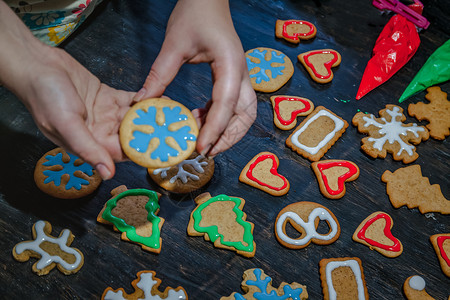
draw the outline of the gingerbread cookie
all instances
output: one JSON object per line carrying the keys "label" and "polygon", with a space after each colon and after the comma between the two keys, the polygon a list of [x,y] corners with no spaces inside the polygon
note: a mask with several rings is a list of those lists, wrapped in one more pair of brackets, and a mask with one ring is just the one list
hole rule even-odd
{"label": "gingerbread cookie", "polygon": [[128,190],[123,184],[111,191],[112,198],[107,201],[97,217],[97,221],[102,224],[113,225],[114,230],[122,232],[121,239],[141,245],[144,250],[155,253],[160,253],[161,250],[162,240],[160,236],[161,228],[164,222],[163,218],[157,216],[160,207],[158,202],[160,194],[150,190],[144,189],[134,189]]}
{"label": "gingerbread cookie", "polygon": [[221,297],[220,300],[234,300],[238,299],[243,300],[282,299],[304,300],[308,298],[307,287],[296,282],[289,284],[283,281],[277,289],[272,286],[272,278],[266,275],[262,269],[256,268],[252,269],[249,269],[244,272],[243,279],[241,286],[245,294],[242,294],[234,292],[228,297]]}
{"label": "gingerbread cookie", "polygon": [[[275,224],[275,234],[279,243],[288,248],[295,249],[301,249],[307,247],[311,242],[320,245],[327,245],[332,243],[338,239],[340,234],[340,226],[336,217],[329,209],[317,203],[305,201],[289,204],[279,212]],[[329,230],[328,232],[323,234],[317,232],[320,220],[327,222]],[[287,232],[287,228],[288,222],[301,235],[296,238],[290,237]]]}
{"label": "gingerbread cookie", "polygon": [[279,159],[275,154],[268,152],[261,152],[254,157],[244,168],[241,172],[239,178],[240,181],[254,187],[266,192],[274,196],[281,196],[286,194],[289,190],[290,186],[288,181],[285,177],[278,173]]}
{"label": "gingerbread cookie", "polygon": [[450,102],[447,98],[447,93],[443,92],[438,86],[427,88],[427,93],[425,97],[430,103],[426,104],[422,102],[415,104],[410,104],[408,107],[408,113],[420,121],[426,120],[430,123],[425,126],[429,131],[431,137],[438,140],[444,140],[446,136],[450,135]]}
{"label": "gingerbread cookie", "polygon": [[450,277],[450,233],[444,233],[442,234],[437,234],[430,236],[430,240],[437,255],[439,260],[440,265],[443,272],[447,277]]}
{"label": "gingerbread cookie", "polygon": [[301,20],[277,20],[275,27],[275,34],[277,38],[281,38],[287,41],[295,44],[299,44],[301,40],[308,40],[313,38],[316,36],[317,30],[315,26],[311,23],[307,21]]}
{"label": "gingerbread cookie", "polygon": [[54,197],[64,199],[72,199],[84,197],[94,192],[98,187],[102,181],[98,172],[86,162],[61,148],[55,148],[42,156],[37,163],[34,172],[34,179],[37,186],[40,190]]}
{"label": "gingerbread cookie", "polygon": [[450,201],[444,197],[438,184],[431,185],[428,178],[422,176],[420,165],[414,165],[398,169],[393,173],[387,170],[382,175],[381,180],[387,184],[386,189],[390,201],[395,208],[398,208],[404,205],[411,209],[417,207],[422,214],[430,212],[439,212],[443,214],[450,214]]}
{"label": "gingerbread cookie", "polygon": [[406,279],[403,286],[403,290],[407,299],[408,300],[433,300],[436,299],[432,297],[426,292],[425,287],[426,286],[425,281],[421,276],[415,275],[416,276],[411,276]]}
{"label": "gingerbread cookie", "polygon": [[254,257],[256,248],[253,236],[254,223],[246,221],[247,216],[242,210],[245,203],[245,199],[224,195],[220,195],[213,197],[208,193],[204,193],[195,198],[196,207],[191,214],[187,230],[188,236],[204,236],[204,240],[213,242],[215,247],[234,251],[245,257]]}
{"label": "gingerbread cookie", "polygon": [[356,299],[361,300],[368,299],[369,297],[365,281],[361,260],[356,257],[346,257],[342,258],[338,258],[322,259],[319,264],[320,268],[320,277],[324,296],[324,300],[341,299]]}
{"label": "gingerbread cookie", "polygon": [[341,63],[341,55],[336,51],[332,49],[323,49],[321,50],[314,50],[303,53],[298,56],[298,60],[301,62],[308,72],[313,80],[319,83],[325,84],[326,83],[331,82],[334,76],[331,68],[336,67]]}
{"label": "gingerbread cookie", "polygon": [[14,258],[21,262],[27,261],[32,257],[40,259],[37,262],[33,264],[32,269],[38,275],[46,275],[55,267],[66,275],[69,275],[78,272],[84,264],[84,257],[80,250],[68,246],[70,246],[74,239],[74,236],[69,229],[64,229],[57,238],[51,236],[52,228],[51,224],[49,222],[40,220],[34,224],[32,230],[33,240],[18,243],[13,249],[12,253]]}
{"label": "gingerbread cookie", "polygon": [[402,244],[398,239],[394,237],[391,231],[393,225],[393,221],[390,215],[381,211],[377,211],[368,216],[365,220],[362,221],[355,231],[352,237],[353,240],[367,246],[372,250],[375,250],[385,256],[394,258],[402,254],[403,248]]}
{"label": "gingerbread cookie", "polygon": [[188,158],[195,149],[196,145],[196,138],[199,132],[196,121],[191,112],[183,105],[173,100],[165,98],[151,98],[139,102],[131,107],[124,117],[121,123],[119,133],[121,146],[125,154],[134,162],[147,168],[163,168],[175,165]]}
{"label": "gingerbread cookie", "polygon": [[314,161],[318,161],[342,135],[348,126],[347,122],[329,110],[322,106],[319,106],[310,114],[303,121],[287,139],[286,142],[287,146],[309,160]]}
{"label": "gingerbread cookie", "polygon": [[362,144],[361,148],[365,153],[374,158],[380,157],[385,159],[387,152],[392,154],[394,160],[401,161],[406,164],[415,161],[418,157],[415,147],[409,143],[416,145],[429,138],[429,133],[427,129],[414,123],[403,124],[406,118],[401,107],[394,105],[386,105],[386,108],[379,111],[380,119],[371,114],[366,114],[362,112],[358,112],[352,119],[353,125],[358,127],[358,131],[370,136],[362,139]]}
{"label": "gingerbread cookie", "polygon": [[188,193],[202,187],[210,181],[214,173],[214,161],[212,158],[208,159],[194,151],[189,158],[174,166],[165,168],[153,169],[148,169],[148,173],[152,180],[156,182],[161,187],[169,191],[177,193]]}
{"label": "gingerbread cookie", "polygon": [[311,166],[319,183],[320,190],[322,194],[326,197],[330,199],[337,199],[342,198],[345,194],[346,190],[345,186],[345,182],[354,181],[359,177],[360,171],[357,165],[351,161],[345,160],[324,160],[312,163]]}
{"label": "gingerbread cookie", "polygon": [[259,47],[259,48],[252,49],[246,52],[245,55],[252,86],[256,91],[267,92],[273,92],[281,88],[292,76],[294,72],[294,68],[291,60],[283,53],[275,49]]}
{"label": "gingerbread cookie", "polygon": [[127,294],[123,288],[120,288],[114,291],[110,286],[104,291],[101,300],[125,300],[127,299],[132,300],[138,299],[171,300],[187,300],[188,298],[187,294],[183,287],[179,287],[175,288],[168,287],[162,292],[158,289],[161,283],[160,279],[156,277],[156,273],[153,271],[149,271],[145,270],[137,273],[137,278],[131,284],[135,291],[131,294]]}
{"label": "gingerbread cookie", "polygon": [[279,95],[270,97],[272,103],[274,116],[274,124],[280,129],[285,130],[289,130],[293,128],[297,125],[297,116],[306,116],[310,114],[314,109],[314,104],[308,99],[300,97],[294,96]]}

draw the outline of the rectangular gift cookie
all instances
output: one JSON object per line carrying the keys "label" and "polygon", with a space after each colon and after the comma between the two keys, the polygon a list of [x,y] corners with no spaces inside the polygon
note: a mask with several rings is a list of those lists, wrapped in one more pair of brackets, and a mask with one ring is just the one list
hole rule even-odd
{"label": "rectangular gift cookie", "polygon": [[314,161],[320,160],[323,156],[342,135],[348,126],[347,122],[329,110],[322,106],[318,106],[295,130],[287,139],[286,142],[287,146],[309,160]]}

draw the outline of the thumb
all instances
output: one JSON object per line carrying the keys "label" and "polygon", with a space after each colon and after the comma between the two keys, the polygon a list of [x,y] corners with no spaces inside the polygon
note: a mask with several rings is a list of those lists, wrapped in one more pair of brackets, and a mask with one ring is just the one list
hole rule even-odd
{"label": "thumb", "polygon": [[164,42],[160,52],[154,62],[142,88],[135,96],[133,100],[137,102],[146,98],[157,97],[161,97],[167,87],[175,77],[184,62],[183,55],[177,52],[174,48],[168,48]]}
{"label": "thumb", "polygon": [[95,168],[99,173],[103,180],[111,179],[114,175],[115,171],[115,167],[114,162],[110,154],[102,145],[97,142],[85,124],[81,117],[76,116],[66,121],[71,123],[71,127],[61,127],[59,134],[64,137],[61,141],[64,148],[75,155],[76,155]]}

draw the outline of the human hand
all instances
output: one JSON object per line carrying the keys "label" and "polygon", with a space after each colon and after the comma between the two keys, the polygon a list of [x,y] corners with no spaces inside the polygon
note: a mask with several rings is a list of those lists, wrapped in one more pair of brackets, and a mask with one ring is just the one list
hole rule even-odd
{"label": "human hand", "polygon": [[206,104],[205,108],[196,109],[192,112],[196,118],[201,129],[197,140],[197,151],[204,155],[213,156],[229,148],[242,138],[248,130],[256,118],[256,95],[251,85],[243,49],[239,39],[234,29],[227,1],[223,0],[179,0],[171,15],[166,30],[166,36],[160,52],[153,65],[143,87],[135,96],[136,101],[151,97],[158,97],[162,96],[166,88],[175,77],[183,63],[198,63],[207,62],[211,66],[213,81],[212,99]]}

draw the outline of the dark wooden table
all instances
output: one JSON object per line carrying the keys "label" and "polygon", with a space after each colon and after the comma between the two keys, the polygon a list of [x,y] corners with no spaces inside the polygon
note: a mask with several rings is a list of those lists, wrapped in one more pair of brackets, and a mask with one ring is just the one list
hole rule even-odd
{"label": "dark wooden table", "polygon": [[[271,277],[277,287],[282,281],[306,284],[310,299],[322,299],[318,265],[322,258],[356,256],[362,259],[369,294],[372,299],[403,299],[402,286],[407,277],[417,274],[425,278],[427,291],[437,299],[446,299],[450,293],[450,279],[443,274],[428,237],[432,234],[450,232],[449,216],[438,214],[423,215],[416,209],[392,208],[380,175],[386,170],[393,170],[406,166],[389,156],[385,159],[371,159],[360,151],[361,134],[351,124],[341,139],[327,152],[324,159],[349,159],[358,164],[361,170],[360,178],[347,185],[347,194],[341,200],[328,200],[321,195],[309,162],[286,147],[285,140],[291,132],[278,130],[273,123],[270,94],[258,93],[258,118],[248,134],[230,150],[216,157],[216,171],[210,183],[201,190],[183,196],[170,194],[158,188],[148,177],[145,169],[130,162],[118,163],[116,177],[103,183],[93,196],[82,200],[60,200],[49,197],[38,190],[33,181],[33,171],[36,161],[46,152],[54,147],[39,131],[25,107],[6,88],[0,88],[0,238],[0,299],[98,299],[106,287],[125,288],[129,293],[137,272],[145,269],[154,270],[162,281],[162,287],[183,285],[191,299],[218,299],[240,289],[242,274],[246,269],[260,267]],[[395,104],[405,88],[430,55],[449,38],[450,11],[448,1],[425,1],[424,15],[431,21],[430,29],[420,32],[421,46],[411,61],[387,82],[359,101],[354,98],[375,41],[390,15],[381,13],[367,1],[316,0],[312,1],[247,1],[232,1],[231,8],[236,29],[246,50],[261,46],[278,49],[290,57],[295,67],[294,77],[276,94],[298,95],[310,99],[317,105],[323,105],[350,122],[357,110],[375,114],[387,104]],[[165,25],[175,1],[105,1],[82,27],[63,47],[104,82],[116,88],[135,91],[139,89],[163,42]],[[244,210],[255,226],[256,256],[247,260],[230,251],[216,249],[202,238],[187,237],[186,230],[195,196],[206,191],[214,195],[222,193],[246,198]],[[162,193],[160,215],[167,220],[162,229],[163,246],[160,255],[148,254],[138,246],[120,240],[119,234],[95,221],[112,188],[122,184],[135,188],[153,189]],[[76,236],[72,245],[84,252],[85,264],[77,274],[66,277],[55,269],[47,276],[39,277],[30,270],[34,260],[23,263],[14,260],[10,252],[16,243],[30,239],[32,224],[41,219],[51,222],[55,234],[68,227]],[[279,211],[287,205],[299,201],[313,201],[326,206],[337,216],[342,230],[340,238],[330,246],[311,245],[302,250],[290,250],[280,245],[274,237],[274,221]],[[280,157],[280,172],[288,178],[292,187],[286,196],[274,197],[237,181],[239,174],[247,162],[260,151],[271,151]],[[370,214],[379,210],[389,213],[394,221],[393,233],[404,245],[403,254],[397,258],[387,258],[363,245],[352,241],[351,236],[360,222]],[[168,96],[181,102],[191,109],[203,106],[212,93],[209,65],[185,65],[166,92]],[[444,196],[449,199],[450,145],[448,137],[445,141],[428,140],[416,147],[420,156],[414,164],[419,164],[432,184],[440,184]],[[323,48],[333,48],[341,53],[342,61],[331,84],[322,85],[313,82],[295,57],[302,52]],[[296,46],[274,38],[275,19],[303,19],[314,23],[319,31],[316,38]],[[425,100],[423,91],[400,105],[405,110],[409,104]],[[438,85],[446,92],[450,92],[450,82]],[[408,115],[407,122],[418,122]]]}

